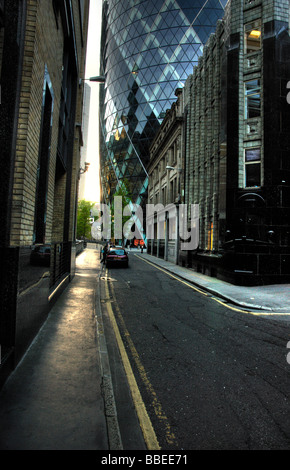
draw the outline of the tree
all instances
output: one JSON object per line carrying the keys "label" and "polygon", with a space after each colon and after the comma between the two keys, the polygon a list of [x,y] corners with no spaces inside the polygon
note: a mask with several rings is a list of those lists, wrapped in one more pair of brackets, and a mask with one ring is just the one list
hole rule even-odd
{"label": "tree", "polygon": [[94,203],[87,201],[83,199],[83,200],[78,201],[77,222],[77,239],[91,238],[91,224],[90,222],[91,210],[94,205]]}
{"label": "tree", "polygon": [[[115,228],[115,218],[119,217],[119,220],[122,220],[122,244],[124,239],[123,234],[123,230],[124,224],[132,217],[123,215],[124,207],[130,204],[131,200],[131,198],[129,186],[129,183],[125,178],[121,183],[118,189],[115,191],[113,201],[111,208],[112,226],[112,234],[114,238],[115,236],[114,230]],[[122,198],[122,204],[116,208],[114,202],[114,198],[118,196]]]}

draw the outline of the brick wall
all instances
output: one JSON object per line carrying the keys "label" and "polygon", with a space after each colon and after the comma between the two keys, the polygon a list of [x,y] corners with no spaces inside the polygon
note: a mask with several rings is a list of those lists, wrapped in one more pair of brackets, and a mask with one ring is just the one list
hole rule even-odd
{"label": "brick wall", "polygon": [[[52,304],[73,276],[75,252],[73,248],[81,138],[81,134],[75,131],[75,123],[83,121],[81,115],[83,87],[79,85],[79,78],[84,76],[89,0],[27,0],[5,2],[4,28],[0,28],[0,59],[3,99],[0,106],[1,182],[0,186],[2,207],[1,217],[1,277],[4,281],[0,285],[0,340],[1,346],[0,385],[18,362],[46,319]],[[33,263],[31,258],[34,241],[51,244],[50,266]],[[70,122],[65,158],[65,162],[61,161],[59,139],[60,120],[63,116],[64,102],[69,110],[65,122]],[[66,70],[69,76],[65,89],[71,90],[72,106],[62,98],[70,94],[63,93]],[[83,31],[80,17],[80,5],[84,5]]]}
{"label": "brick wall", "polygon": [[36,0],[28,0],[27,5],[27,19],[20,103],[13,192],[11,230],[10,245],[28,245],[33,243],[36,185],[36,178],[38,162],[40,133],[42,109],[42,95],[46,64],[52,83],[54,97],[53,118],[48,183],[46,241],[50,241],[51,235],[53,212],[55,161],[57,145],[59,100],[62,70],[63,34],[61,28],[57,29],[52,3],[47,0],[40,2]]}
{"label": "brick wall", "polygon": [[[56,162],[58,139],[58,132],[63,60],[64,36],[60,14],[56,18],[53,6],[53,2],[49,0],[27,0],[27,16],[23,68],[18,127],[12,207],[10,245],[29,245],[33,243],[33,238],[37,181],[37,172],[39,153],[42,111],[43,87],[45,76],[45,68],[47,71],[53,95],[53,104],[51,137],[47,181],[47,192],[45,242],[60,241],[63,237],[64,212],[65,208],[64,201],[66,193],[66,177],[61,177],[55,189]],[[77,64],[79,76],[84,76],[85,60],[85,47],[87,36],[88,11],[85,7],[84,30],[81,29],[78,0],[72,0],[77,51]],[[75,195],[77,188],[77,181],[80,155],[80,139],[76,132],[73,153],[70,157],[72,161],[72,182],[70,191],[69,240],[73,240],[74,230]],[[82,98],[82,87],[78,87],[76,101],[76,122],[81,122]]]}

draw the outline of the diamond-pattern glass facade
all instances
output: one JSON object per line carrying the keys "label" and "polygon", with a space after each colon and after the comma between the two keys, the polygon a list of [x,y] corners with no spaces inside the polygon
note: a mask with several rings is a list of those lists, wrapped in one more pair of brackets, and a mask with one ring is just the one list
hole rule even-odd
{"label": "diamond-pattern glass facade", "polygon": [[103,19],[101,71],[106,77],[106,81],[100,92],[100,172],[102,200],[109,204],[119,183],[125,182],[133,201],[141,205],[146,202],[148,182],[146,168],[149,161],[149,147],[167,111],[176,100],[175,90],[184,86],[185,80],[192,71],[210,34],[215,31],[217,20],[223,17],[226,0],[106,0],[103,5]]}

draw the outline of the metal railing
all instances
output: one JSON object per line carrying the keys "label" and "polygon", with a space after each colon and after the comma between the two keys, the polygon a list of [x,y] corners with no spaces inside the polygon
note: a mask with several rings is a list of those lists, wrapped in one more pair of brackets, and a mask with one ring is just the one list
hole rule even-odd
{"label": "metal railing", "polygon": [[51,245],[51,251],[50,270],[51,268],[50,277],[50,288],[51,288],[60,282],[63,278],[66,275],[70,272],[71,256],[71,242],[62,242],[56,243]]}

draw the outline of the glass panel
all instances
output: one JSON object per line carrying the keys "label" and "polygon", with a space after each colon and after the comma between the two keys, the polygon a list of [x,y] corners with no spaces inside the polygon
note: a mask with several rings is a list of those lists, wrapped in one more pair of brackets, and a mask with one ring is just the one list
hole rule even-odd
{"label": "glass panel", "polygon": [[[149,145],[158,130],[167,110],[176,100],[175,91],[177,87],[183,87],[185,80],[192,70],[210,33],[215,31],[217,18],[223,17],[223,8],[220,0],[158,0],[150,1],[138,0],[130,2],[126,0],[111,0],[107,2],[108,8],[108,22],[104,31],[102,54],[102,67],[107,77],[100,108],[104,135],[102,147],[102,169],[104,193],[113,195],[116,178],[121,179],[128,173],[132,182],[132,191],[134,195],[143,188],[145,177],[143,167],[138,159],[133,166],[129,164],[132,158],[130,152],[124,153],[131,140],[142,163],[147,163],[149,158]],[[135,65],[139,68],[132,74]],[[250,108],[256,108],[254,102]],[[120,119],[116,121],[117,112]],[[127,116],[123,120],[120,116]]]}
{"label": "glass panel", "polygon": [[252,118],[260,116],[260,95],[254,95],[249,97],[248,96],[247,105],[247,118]]}
{"label": "glass panel", "polygon": [[260,88],[260,80],[251,80],[253,81],[246,82],[245,85],[245,118],[247,119],[260,116],[260,107],[261,103]]}
{"label": "glass panel", "polygon": [[253,80],[246,82],[245,87],[246,85],[246,95],[250,95],[251,94],[260,92],[260,80],[258,79],[254,79],[256,80]]}
{"label": "glass panel", "polygon": [[250,53],[255,52],[261,49],[261,25],[259,20],[245,25],[245,52],[246,54]]}
{"label": "glass panel", "polygon": [[260,161],[261,156],[260,153],[260,148],[256,148],[254,149],[247,149],[245,152],[245,161],[248,162]]}

